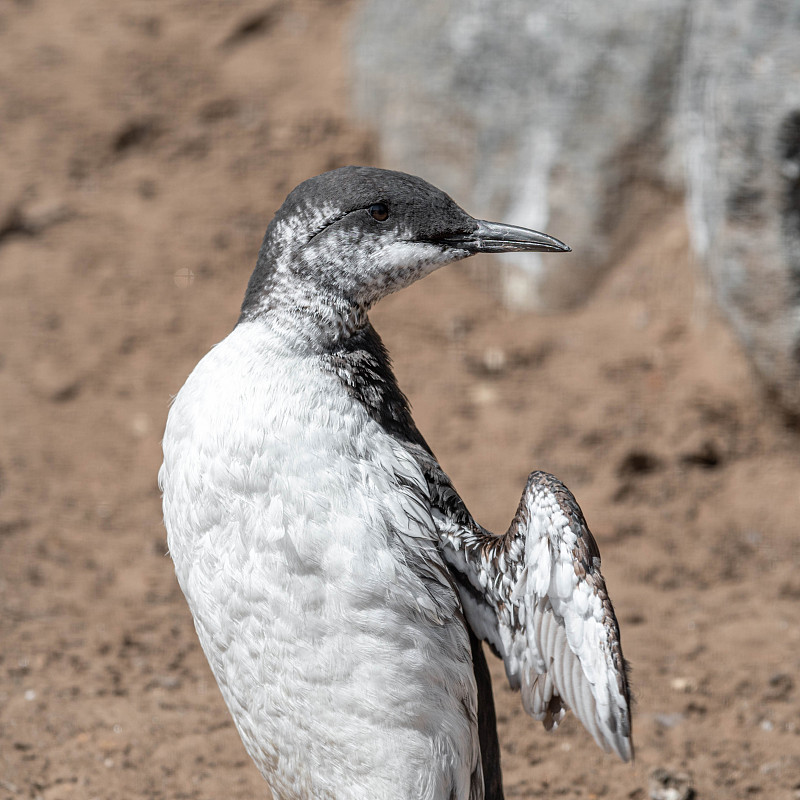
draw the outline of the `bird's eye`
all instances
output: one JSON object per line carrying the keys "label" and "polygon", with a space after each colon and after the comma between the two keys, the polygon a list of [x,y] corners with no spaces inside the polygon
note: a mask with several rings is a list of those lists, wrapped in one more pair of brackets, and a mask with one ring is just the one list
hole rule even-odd
{"label": "bird's eye", "polygon": [[389,212],[388,206],[384,203],[374,203],[369,208],[369,214],[377,221],[382,222],[388,220]]}

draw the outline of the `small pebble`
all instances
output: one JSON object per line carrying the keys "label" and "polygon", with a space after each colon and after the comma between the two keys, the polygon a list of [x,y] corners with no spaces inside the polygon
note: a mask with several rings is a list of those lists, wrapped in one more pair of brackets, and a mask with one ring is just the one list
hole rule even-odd
{"label": "small pebble", "polygon": [[184,267],[175,271],[173,278],[175,285],[179,288],[189,288],[193,283],[195,279],[195,273],[188,268]]}
{"label": "small pebble", "polygon": [[651,800],[693,800],[695,793],[689,773],[671,772],[663,768],[655,768],[648,777],[648,795]]}
{"label": "small pebble", "polygon": [[507,361],[505,352],[500,347],[489,347],[483,352],[482,362],[486,372],[495,374],[503,371],[506,365]]}
{"label": "small pebble", "polygon": [[131,430],[135,437],[140,438],[145,437],[150,432],[151,424],[149,416],[143,412],[139,412],[134,414],[131,420]]}

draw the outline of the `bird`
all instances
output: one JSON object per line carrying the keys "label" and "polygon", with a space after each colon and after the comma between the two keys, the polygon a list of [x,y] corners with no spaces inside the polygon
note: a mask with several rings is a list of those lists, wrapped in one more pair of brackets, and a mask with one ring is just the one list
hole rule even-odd
{"label": "bird", "polygon": [[603,576],[597,544],[573,495],[556,476],[532,471],[507,533],[495,535],[474,519],[418,429],[368,312],[376,302],[447,264],[481,253],[570,251],[564,242],[534,230],[473,218],[442,191],[419,177],[374,167],[348,166],[306,180],[293,190],[268,225],[234,330],[199,362],[170,404],[159,476],[168,549],[206,657],[245,747],[278,800],[419,800],[503,800],[502,775],[491,680],[482,641],[503,661],[510,686],[520,691],[525,712],[555,729],[570,707],[601,747],[627,761],[633,757],[628,667],[622,653],[619,627]]}

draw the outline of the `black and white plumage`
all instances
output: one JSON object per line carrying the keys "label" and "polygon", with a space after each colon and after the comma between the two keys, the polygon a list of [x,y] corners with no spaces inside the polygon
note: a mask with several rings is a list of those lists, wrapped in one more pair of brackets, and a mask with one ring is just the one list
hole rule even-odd
{"label": "black and white plumage", "polygon": [[313,178],[293,190],[268,227],[235,330],[197,365],[169,411],[160,476],[169,547],[204,650],[243,740],[278,800],[317,798],[499,799],[503,797],[490,678],[479,640],[485,640],[500,657],[529,714],[554,728],[570,706],[601,746],[628,761],[632,754],[628,685],[616,620],[600,570],[600,554],[574,497],[554,476],[532,472],[508,533],[497,537],[476,523],[418,431],[392,372],[386,351],[366,315],[371,304],[445,264],[479,252],[569,249],[539,232],[473,219],[442,192],[416,177],[372,168],[348,167]]}

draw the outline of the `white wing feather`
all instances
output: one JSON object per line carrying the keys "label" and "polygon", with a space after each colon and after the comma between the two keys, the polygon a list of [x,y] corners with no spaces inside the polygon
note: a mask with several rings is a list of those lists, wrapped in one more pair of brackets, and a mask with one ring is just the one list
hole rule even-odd
{"label": "white wing feather", "polygon": [[615,752],[626,762],[633,756],[627,669],[621,650],[618,624],[601,574],[599,551],[574,497],[559,480],[546,473],[536,472],[530,476],[514,520],[506,536],[496,536],[477,526],[462,505],[456,505],[440,486],[440,496],[448,500],[435,514],[444,554],[455,575],[467,618],[476,634],[490,642],[503,659],[510,684],[521,690],[524,709],[549,729],[557,727],[569,706],[605,752]]}

